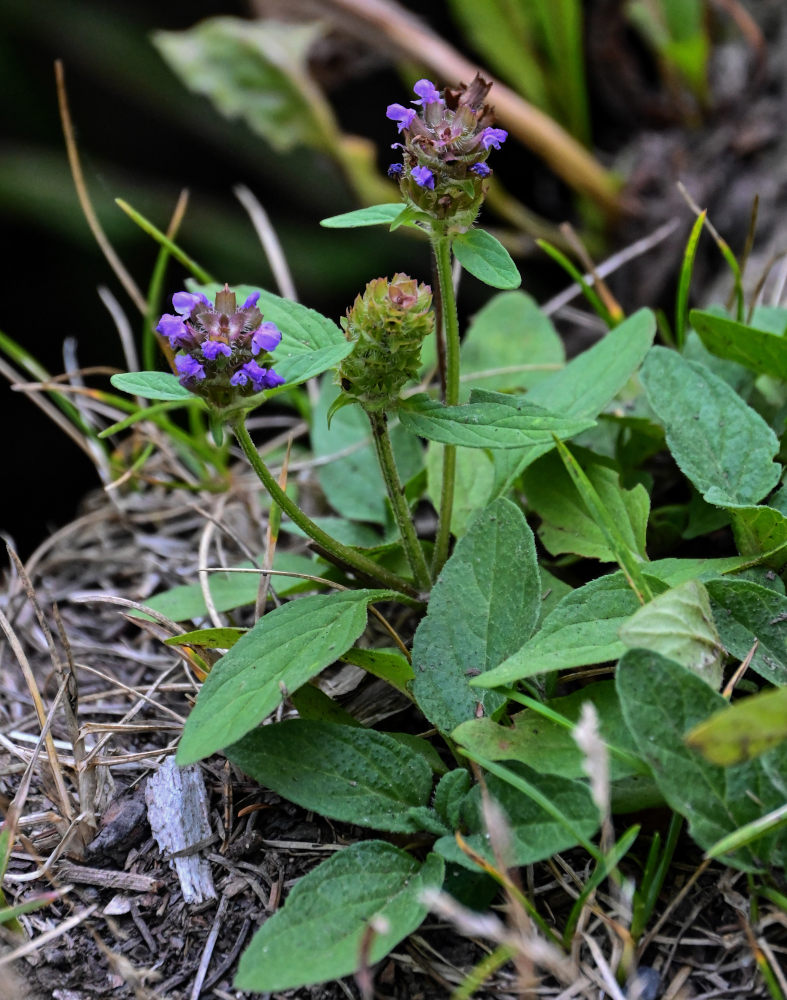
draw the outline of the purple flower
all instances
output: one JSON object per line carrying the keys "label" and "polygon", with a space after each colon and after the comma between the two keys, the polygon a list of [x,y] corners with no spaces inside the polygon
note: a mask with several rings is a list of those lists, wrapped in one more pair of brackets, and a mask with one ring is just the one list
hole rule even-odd
{"label": "purple flower", "polygon": [[392,104],[387,107],[386,117],[399,123],[398,128],[399,132],[409,127],[416,116],[416,111],[405,107],[399,104]]}
{"label": "purple flower", "polygon": [[479,134],[479,141],[485,150],[492,148],[496,149],[500,149],[500,144],[506,140],[508,136],[507,131],[491,127],[487,127]]}
{"label": "purple flower", "polygon": [[258,329],[252,334],[251,343],[252,354],[256,355],[262,351],[273,351],[278,345],[282,338],[282,334],[273,322],[267,321],[262,323]]}
{"label": "purple flower", "polygon": [[180,380],[183,385],[192,380],[201,380],[206,377],[204,368],[202,364],[189,354],[182,354],[175,357],[175,365],[180,375]]}
{"label": "purple flower", "polygon": [[246,299],[240,309],[246,309],[254,307],[257,303],[260,297],[260,291],[254,292]]}
{"label": "purple flower", "polygon": [[429,168],[422,166],[417,166],[411,170],[411,176],[419,186],[433,190],[435,186],[435,178],[433,173]]}
{"label": "purple flower", "polygon": [[170,314],[163,314],[156,328],[156,331],[168,338],[171,346],[173,347],[190,345],[192,341],[192,336],[181,316],[177,316]]}
{"label": "purple flower", "polygon": [[271,370],[260,367],[256,362],[252,361],[243,365],[230,379],[230,384],[237,386],[244,386],[251,382],[253,389],[257,392],[283,384],[284,380],[278,374]]}
{"label": "purple flower", "polygon": [[220,341],[210,340],[206,340],[201,344],[203,356],[206,360],[213,361],[220,355],[226,356],[230,356],[232,352],[230,347],[226,344]]}
{"label": "purple flower", "polygon": [[387,173],[388,177],[394,179],[400,178],[402,174],[404,169],[403,164],[399,163],[392,163],[388,168]]}
{"label": "purple flower", "polygon": [[190,293],[185,291],[176,293],[173,297],[172,301],[176,312],[182,315],[189,315],[196,306],[201,303],[210,307],[211,303],[203,293]]}
{"label": "purple flower", "polygon": [[492,172],[486,163],[480,162],[472,165],[469,169],[479,177],[484,178],[489,176]]}
{"label": "purple flower", "polygon": [[432,82],[426,79],[421,79],[414,85],[413,89],[420,99],[411,103],[418,104],[425,106],[432,103],[441,102],[440,92],[436,88]]}

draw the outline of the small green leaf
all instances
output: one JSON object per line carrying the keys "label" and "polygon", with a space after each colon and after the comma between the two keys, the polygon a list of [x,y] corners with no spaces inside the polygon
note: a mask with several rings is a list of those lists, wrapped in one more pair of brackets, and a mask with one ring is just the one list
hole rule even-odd
{"label": "small green leaf", "polygon": [[266,920],[242,956],[234,985],[237,989],[261,992],[276,992],[344,977],[357,971],[363,955],[363,941],[372,918],[381,918],[388,929],[379,928],[372,936],[366,961],[373,966],[420,925],[429,910],[420,898],[427,887],[440,888],[444,874],[443,861],[431,853],[422,864],[403,851],[383,841],[363,841],[338,852],[301,879],[291,891],[283,907]]}
{"label": "small green leaf", "polygon": [[714,622],[707,590],[699,581],[692,580],[659,595],[639,609],[619,630],[619,638],[629,648],[649,649],[679,663],[702,678],[715,690],[719,690],[722,680],[722,648]]}
{"label": "small green leaf", "polygon": [[300,718],[258,728],[227,749],[227,757],[250,776],[286,799],[329,818],[379,830],[404,833],[420,829],[407,816],[408,808],[428,805],[432,786],[432,772],[424,757],[386,734],[367,729]]}
{"label": "small green leaf", "polygon": [[713,313],[693,310],[690,316],[693,325],[707,350],[717,356],[740,364],[752,371],[787,380],[787,340],[784,336],[750,326]]}
{"label": "small green leaf", "polygon": [[650,404],[665,429],[669,448],[679,467],[709,503],[719,506],[754,505],[776,485],[782,468],[772,460],[779,447],[778,439],[759,414],[746,404],[728,384],[700,364],[686,361],[674,351],[655,346],[650,352],[642,368],[641,378]]}
{"label": "small green leaf", "polygon": [[301,598],[270,611],[219,660],[206,679],[184,729],[177,755],[178,763],[184,765],[204,758],[236,742],[278,707],[288,690],[295,690],[337,659],[353,644],[366,627],[368,603],[391,596],[389,591],[359,590]]}
{"label": "small green leaf", "polygon": [[472,687],[491,687],[511,684],[520,679],[561,669],[583,666],[615,660],[626,650],[618,635],[619,628],[641,605],[622,573],[614,573],[597,579],[565,596],[545,620],[541,628],[532,638],[497,667],[471,681]]}
{"label": "small green leaf", "polygon": [[404,401],[397,411],[402,425],[409,431],[429,440],[471,448],[522,448],[535,444],[544,445],[552,441],[552,436],[570,437],[593,425],[594,420],[562,416],[519,399],[506,403],[473,401],[457,406],[447,406],[424,395],[416,395]]}
{"label": "small green leaf", "polygon": [[780,827],[787,825],[787,803],[768,814],[742,826],[710,847],[706,852],[706,858],[716,858],[747,845],[759,839]]}
{"label": "small green leaf", "polygon": [[533,535],[521,511],[511,501],[501,498],[479,513],[466,535],[460,540],[432,590],[427,614],[417,629],[413,644],[413,695],[427,718],[445,733],[476,714],[476,706],[480,701],[488,714],[494,712],[505,700],[498,693],[470,688],[469,678],[497,666],[529,638],[539,617],[541,590]]}
{"label": "small green leaf", "polygon": [[[522,764],[515,763],[504,769],[489,761],[495,773],[486,776],[487,791],[501,807],[508,820],[510,837],[506,865],[517,866],[531,864],[588,840],[595,834],[599,824],[598,811],[585,784],[553,775],[543,775]],[[472,849],[492,863],[495,859],[483,821],[480,805],[480,790],[477,785],[462,801],[461,819],[468,832],[462,836]],[[459,847],[454,836],[444,836],[435,843],[434,849],[447,860],[472,869],[476,866]],[[497,773],[504,773],[509,780],[501,780]],[[474,760],[476,755],[468,753]]]}
{"label": "small green leaf", "polygon": [[787,740],[787,686],[774,690],[769,690],[741,700],[731,706],[722,709],[688,733],[687,739],[688,746],[700,751],[708,761],[723,766],[728,766],[749,760]]}
{"label": "small green leaf", "polygon": [[406,694],[408,684],[414,679],[414,673],[408,660],[398,651],[353,647],[341,656],[342,661],[358,666],[374,676],[386,681],[399,690]]}
{"label": "small green leaf", "polygon": [[[542,519],[538,534],[547,550],[554,555],[571,553],[604,561],[616,561],[616,556],[602,528],[598,525],[577,491],[559,455],[553,453],[541,458],[526,470],[523,481],[529,507],[536,511]],[[605,461],[577,449],[576,456],[601,500],[603,507],[615,524],[629,550],[646,559],[645,540],[650,504],[647,492],[640,483],[631,490],[621,488],[619,473]]]}
{"label": "small green leaf", "polygon": [[435,810],[441,817],[449,829],[454,831],[460,827],[461,821],[461,805],[471,786],[471,780],[469,772],[464,768],[460,767],[447,772],[440,780],[435,790],[433,806]]}
{"label": "small green leaf", "polygon": [[[669,805],[688,820],[690,834],[701,847],[708,848],[743,825],[761,817],[784,802],[784,793],[774,785],[764,764],[767,760],[783,774],[787,768],[787,748],[783,745],[765,757],[726,768],[711,763],[685,745],[685,736],[728,703],[698,676],[675,662],[650,651],[637,649],[626,652],[618,666],[616,683],[624,718],[644,760],[651,766],[656,781]],[[737,867],[748,869],[760,868],[764,861],[784,865],[787,860],[787,836],[775,834],[758,843],[756,854],[748,848],[741,849],[729,862]]]}
{"label": "small green leaf", "polygon": [[739,552],[743,555],[762,557],[762,563],[780,572],[787,563],[787,517],[780,511],[768,506],[749,505],[728,508],[734,536]]}
{"label": "small green leaf", "polygon": [[391,224],[401,213],[403,209],[403,204],[399,202],[371,206],[341,214],[321,220],[320,225],[326,228],[351,228],[371,226],[381,224]]}
{"label": "small green leaf", "polygon": [[148,399],[175,400],[194,400],[198,398],[186,388],[180,384],[177,377],[171,373],[148,371],[150,372],[134,372],[111,375],[110,381],[114,387],[130,394],[141,396]]}
{"label": "small green leaf", "polygon": [[748,580],[726,578],[707,580],[706,585],[719,634],[726,651],[743,662],[758,639],[758,646],[750,663],[750,669],[774,684],[787,684],[787,636],[784,631],[787,618],[787,596]]}
{"label": "small green leaf", "polygon": [[521,284],[521,277],[515,264],[508,252],[498,240],[489,233],[480,229],[472,229],[455,237],[452,242],[453,253],[465,269],[487,285],[502,289],[515,289]]}
{"label": "small green leaf", "polygon": [[233,646],[247,630],[228,627],[224,628],[211,628],[201,629],[174,636],[164,640],[165,644],[175,646],[188,644],[200,646],[204,648],[212,648],[227,649]]}

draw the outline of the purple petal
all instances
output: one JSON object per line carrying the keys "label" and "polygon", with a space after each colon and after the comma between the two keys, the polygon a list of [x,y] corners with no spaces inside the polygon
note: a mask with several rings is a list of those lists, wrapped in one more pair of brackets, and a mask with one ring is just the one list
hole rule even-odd
{"label": "purple petal", "polygon": [[491,148],[499,149],[501,143],[507,139],[508,135],[507,131],[491,127],[487,127],[479,134],[479,141],[483,148],[487,150]]}
{"label": "purple petal", "polygon": [[243,365],[230,379],[231,385],[246,385],[250,379],[255,393],[267,388],[272,388],[283,383],[284,379],[271,370],[263,368],[255,362],[251,361]]}
{"label": "purple petal", "polygon": [[481,162],[472,165],[469,169],[479,177],[484,178],[491,174],[491,170],[486,163]]}
{"label": "purple petal", "polygon": [[180,380],[182,384],[192,380],[201,380],[206,377],[203,365],[189,354],[184,354],[175,356],[175,365],[181,377]]}
{"label": "purple petal", "polygon": [[404,129],[409,127],[416,115],[415,109],[406,108],[399,104],[392,104],[387,107],[386,117],[399,123],[398,128],[400,132]]}
{"label": "purple petal", "polygon": [[273,370],[268,368],[265,378],[267,388],[273,388],[278,386],[284,384],[286,380]]}
{"label": "purple petal", "polygon": [[429,168],[422,166],[417,166],[411,170],[411,176],[419,186],[434,190],[435,184],[435,180],[433,172]]}
{"label": "purple petal", "polygon": [[388,168],[387,173],[388,177],[392,179],[396,179],[400,178],[403,172],[404,168],[401,163],[392,163]]}
{"label": "purple petal", "polygon": [[255,355],[263,351],[273,351],[278,345],[282,338],[282,334],[273,322],[266,321],[252,334],[251,344],[252,352]]}
{"label": "purple petal", "polygon": [[258,290],[249,296],[245,301],[241,307],[241,309],[245,309],[250,308],[256,306],[261,294]]}
{"label": "purple petal", "polygon": [[182,317],[169,314],[163,314],[156,328],[156,331],[168,338],[171,346],[176,347],[181,345],[186,346],[191,344],[192,340],[191,334]]}
{"label": "purple petal", "polygon": [[203,356],[208,360],[213,362],[219,355],[230,356],[232,352],[230,347],[221,341],[207,340],[201,344]]}
{"label": "purple petal", "polygon": [[432,82],[426,79],[421,79],[414,85],[413,89],[420,99],[411,103],[425,105],[438,102],[441,102],[440,92],[436,88]]}
{"label": "purple petal", "polygon": [[177,313],[184,315],[189,315],[196,306],[201,303],[210,306],[211,303],[203,293],[189,293],[184,291],[175,294],[172,299],[173,305]]}

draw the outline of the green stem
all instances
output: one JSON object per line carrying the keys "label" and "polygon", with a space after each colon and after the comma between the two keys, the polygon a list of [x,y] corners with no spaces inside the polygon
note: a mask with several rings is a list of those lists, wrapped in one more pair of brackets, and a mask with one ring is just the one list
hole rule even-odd
{"label": "green stem", "polygon": [[418,597],[416,590],[409,583],[362,554],[344,545],[327,533],[305,515],[279,485],[261,458],[241,416],[232,421],[232,429],[249,463],[275,503],[310,537],[326,552],[340,562],[361,574],[377,581],[384,586],[412,597]]}
{"label": "green stem", "polygon": [[[441,304],[446,353],[445,368],[445,405],[450,406],[459,404],[460,343],[457,310],[452,278],[450,237],[434,232],[432,242]],[[456,446],[445,444],[443,452],[443,464],[440,508],[433,560],[432,573],[436,578],[447,559],[450,540],[456,469]]]}
{"label": "green stem", "polygon": [[431,578],[422,547],[416,533],[398,473],[387,425],[386,413],[374,413],[368,412],[378,460],[406,555],[416,584],[421,590],[428,591],[431,586]]}

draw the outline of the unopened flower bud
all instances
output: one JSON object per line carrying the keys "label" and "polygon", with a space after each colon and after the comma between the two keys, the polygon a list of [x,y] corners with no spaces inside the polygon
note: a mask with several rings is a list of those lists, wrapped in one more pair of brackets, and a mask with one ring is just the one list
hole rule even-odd
{"label": "unopened flower bud", "polygon": [[431,288],[399,272],[390,282],[384,278],[375,279],[367,284],[365,292],[357,297],[353,306],[340,321],[346,337],[354,346],[337,371],[337,381],[346,395],[357,400],[367,412],[377,412],[393,408],[396,404],[403,386],[418,375],[422,342],[434,327]]}

